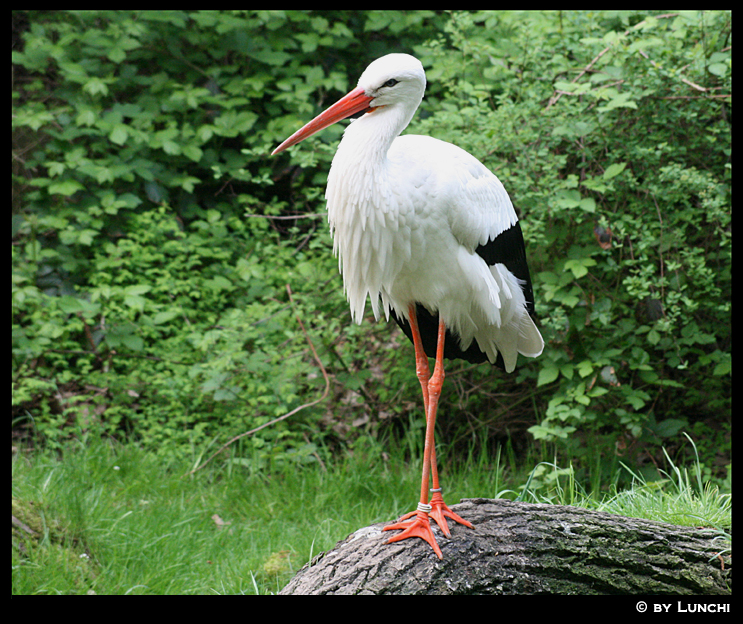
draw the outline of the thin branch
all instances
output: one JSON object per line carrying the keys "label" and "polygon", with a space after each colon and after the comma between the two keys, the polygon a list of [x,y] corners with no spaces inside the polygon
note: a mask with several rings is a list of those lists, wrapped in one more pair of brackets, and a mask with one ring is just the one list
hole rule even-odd
{"label": "thin branch", "polygon": [[291,289],[287,283],[286,288],[292,306],[295,310],[295,315],[301,329],[309,346],[314,358],[318,365],[321,371],[325,381],[325,387],[321,395],[318,399],[302,405],[285,414],[249,431],[245,432],[234,437],[227,442],[201,465],[188,472],[185,476],[191,475],[204,467],[208,464],[228,447],[238,440],[244,437],[249,436],[263,429],[286,419],[304,409],[315,405],[321,402],[328,396],[330,388],[330,382],[329,377],[319,357],[302,321],[295,308]]}
{"label": "thin branch", "polygon": [[670,100],[675,99],[728,99],[733,96],[730,94],[721,94],[719,95],[711,95],[689,96],[663,96],[659,99],[666,99]]}
{"label": "thin branch", "polygon": [[[600,58],[613,47],[613,43],[602,50],[571,82],[574,83],[578,81],[585,73],[587,73]],[[548,109],[554,104],[561,98],[563,94],[568,93],[563,91],[557,91],[556,94],[551,97],[546,108]]]}
{"label": "thin branch", "polygon": [[[615,45],[612,43],[601,51],[571,82],[574,83],[578,81],[581,77],[587,73],[600,58]],[[560,99],[562,95],[568,93],[563,91],[557,91],[549,100],[545,110],[548,109]],[[628,29],[624,33],[624,37],[633,30],[637,29],[644,24],[646,20],[643,20],[634,26]],[[654,16],[657,19],[663,19],[677,16],[679,13],[670,13]]]}
{"label": "thin branch", "polygon": [[246,214],[242,216],[249,218],[263,218],[273,220],[286,220],[304,218],[308,218],[312,219],[325,217],[323,214],[313,213],[301,213],[303,214],[287,215],[272,215],[250,214]]}

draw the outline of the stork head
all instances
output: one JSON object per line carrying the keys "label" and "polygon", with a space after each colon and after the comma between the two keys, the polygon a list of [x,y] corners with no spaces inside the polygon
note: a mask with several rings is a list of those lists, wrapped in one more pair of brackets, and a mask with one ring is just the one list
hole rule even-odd
{"label": "stork head", "polygon": [[414,112],[420,103],[424,94],[426,83],[425,73],[422,65],[418,59],[410,55],[398,53],[394,53],[382,57],[372,62],[362,74],[357,85],[357,89],[363,89],[366,96],[371,97],[370,108],[401,105],[412,106]]}
{"label": "stork head", "polygon": [[296,132],[273,151],[274,155],[303,140],[329,126],[358,112],[372,113],[381,108],[399,109],[400,125],[398,133],[407,125],[421,102],[426,86],[425,72],[420,61],[411,55],[395,53],[380,58],[372,62],[362,74],[356,88]]}

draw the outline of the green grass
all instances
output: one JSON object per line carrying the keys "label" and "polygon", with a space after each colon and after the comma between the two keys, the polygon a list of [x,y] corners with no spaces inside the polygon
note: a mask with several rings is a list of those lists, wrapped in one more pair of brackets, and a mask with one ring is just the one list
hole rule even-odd
{"label": "green grass", "polygon": [[[409,448],[363,439],[344,457],[333,462],[289,466],[271,471],[249,469],[253,462],[219,460],[191,476],[184,476],[194,466],[185,460],[167,462],[131,443],[122,445],[97,441],[68,447],[62,456],[43,450],[15,456],[13,462],[14,514],[39,533],[39,539],[23,539],[22,549],[14,532],[12,571],[13,594],[265,594],[277,592],[306,561],[362,526],[392,519],[414,507],[419,489],[418,462],[407,463],[404,458],[419,451],[412,440]],[[515,466],[479,454],[457,466],[443,460],[442,478],[450,504],[464,497],[504,497],[582,505],[640,517],[656,514],[658,497],[674,495],[687,511],[657,518],[677,523],[694,513],[694,524],[706,524],[698,518],[715,518],[715,526],[729,526],[730,500],[675,468],[673,488],[640,483],[629,494],[622,492],[604,501],[582,491],[571,471],[540,463],[530,474],[515,475]],[[673,496],[662,504],[673,507]]]}
{"label": "green grass", "polygon": [[732,512],[732,495],[719,492],[719,487],[703,482],[696,446],[688,434],[683,434],[688,440],[696,454],[696,462],[689,468],[678,467],[663,449],[670,470],[658,470],[658,480],[649,481],[620,462],[621,468],[632,476],[632,486],[617,492],[616,481],[611,487],[612,494],[599,494],[595,491],[588,492],[576,481],[572,467],[560,468],[554,463],[540,462],[532,471],[518,494],[518,500],[578,506],[630,517],[649,519],[684,526],[697,526],[714,527],[724,531],[730,528]]}
{"label": "green grass", "polygon": [[[187,461],[167,463],[132,444],[114,445],[98,442],[67,448],[61,460],[54,453],[38,452],[13,458],[13,495],[19,504],[33,501],[41,517],[40,542],[24,541],[29,552],[23,556],[13,549],[13,592],[17,594],[95,592],[99,594],[258,593],[277,592],[306,561],[362,526],[392,519],[415,507],[419,485],[416,467],[394,460],[383,461],[383,450],[371,443],[358,445],[353,454],[331,465],[296,466],[266,474],[233,463],[217,462],[189,477],[183,477],[193,466]],[[447,498],[453,502],[466,495],[473,483],[451,478]],[[477,487],[481,495],[492,495]]]}
{"label": "green grass", "polygon": [[598,509],[627,516],[657,520],[679,525],[694,526],[712,526],[724,531],[731,526],[731,514],[732,498],[731,494],[721,494],[718,487],[703,482],[696,445],[688,435],[684,434],[692,445],[696,456],[696,463],[690,470],[676,466],[664,450],[671,471],[660,471],[666,478],[650,482],[633,473],[633,487],[617,494],[599,505]]}

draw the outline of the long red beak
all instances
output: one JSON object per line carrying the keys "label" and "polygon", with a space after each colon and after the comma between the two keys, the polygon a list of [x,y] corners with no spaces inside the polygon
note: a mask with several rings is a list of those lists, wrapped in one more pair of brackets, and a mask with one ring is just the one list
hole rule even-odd
{"label": "long red beak", "polygon": [[363,87],[357,87],[296,132],[276,148],[271,155],[275,155],[311,136],[329,126],[358,112],[369,109],[369,104],[374,98],[365,94]]}

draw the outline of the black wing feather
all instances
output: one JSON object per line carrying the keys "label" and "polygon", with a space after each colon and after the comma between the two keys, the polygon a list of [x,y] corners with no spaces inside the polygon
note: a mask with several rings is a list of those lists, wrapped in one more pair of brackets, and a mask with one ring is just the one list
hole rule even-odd
{"label": "black wing feather", "polygon": [[[530,315],[534,315],[533,291],[526,257],[524,241],[520,225],[518,220],[514,225],[483,245],[479,245],[475,251],[490,267],[501,262],[516,277],[524,282],[522,286]],[[436,354],[439,321],[438,314],[433,314],[420,304],[416,304],[416,314],[424,350],[428,357],[434,358]],[[459,343],[459,337],[453,334],[447,329],[445,341],[444,355],[445,359],[461,359],[473,363],[480,363],[488,361],[487,356],[479,347],[476,341],[472,342],[468,349],[462,350]],[[412,332],[408,321],[398,316],[393,309],[392,316],[412,343]],[[500,368],[504,368],[503,358],[499,352],[495,365]]]}

